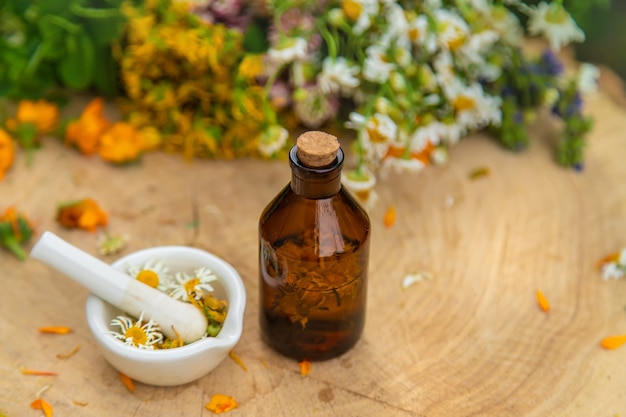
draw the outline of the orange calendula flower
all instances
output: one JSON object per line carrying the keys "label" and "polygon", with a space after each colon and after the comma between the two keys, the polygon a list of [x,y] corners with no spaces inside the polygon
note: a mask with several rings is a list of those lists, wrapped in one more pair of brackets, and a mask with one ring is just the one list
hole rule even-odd
{"label": "orange calendula flower", "polygon": [[62,334],[66,334],[71,332],[72,330],[71,328],[64,326],[45,326],[39,328],[38,331],[42,333]]}
{"label": "orange calendula flower", "polygon": [[395,223],[396,217],[396,210],[394,206],[390,206],[385,213],[383,221],[385,226],[389,228],[390,227]]}
{"label": "orange calendula flower", "polygon": [[221,394],[214,394],[211,398],[210,402],[205,405],[205,409],[206,408],[216,414],[220,414],[234,409],[238,407],[237,403],[233,397]]}
{"label": "orange calendula flower", "polygon": [[604,338],[601,342],[601,346],[606,349],[610,350],[619,348],[620,347],[626,343],[626,335],[618,335],[616,336],[611,336]]}
{"label": "orange calendula flower", "polygon": [[99,155],[105,160],[114,163],[121,164],[131,162],[137,160],[141,155],[144,149],[144,141],[142,136],[138,130],[131,124],[124,122],[117,122],[109,129],[104,133],[100,139],[100,147],[98,151]]}
{"label": "orange calendula flower", "polygon": [[69,228],[80,228],[92,232],[96,231],[98,226],[106,226],[108,222],[108,218],[106,214],[93,199],[88,198],[83,200],[61,205],[58,209],[57,216],[57,221],[62,225]]}
{"label": "orange calendula flower", "polygon": [[310,361],[308,360],[303,360],[299,362],[298,363],[299,367],[301,376],[306,376],[310,373],[312,365]]}
{"label": "orange calendula flower", "polygon": [[135,386],[134,382],[130,377],[123,373],[119,372],[119,376],[122,383],[130,392],[135,392]]}
{"label": "orange calendula flower", "polygon": [[59,110],[56,105],[45,100],[30,101],[28,100],[21,100],[18,105],[16,118],[7,120],[7,126],[10,130],[15,131],[19,129],[20,125],[26,125],[30,124],[35,126],[37,136],[51,132],[58,125],[59,117]]}
{"label": "orange calendula flower", "polygon": [[536,295],[538,304],[542,311],[547,312],[550,310],[550,305],[548,301],[544,295],[540,290],[537,290]]}
{"label": "orange calendula flower", "polygon": [[42,410],[45,416],[46,417],[52,417],[53,415],[53,408],[49,403],[44,400],[40,398],[35,399],[29,406],[33,409],[37,409]]}
{"label": "orange calendula flower", "polygon": [[9,169],[12,165],[15,157],[15,148],[12,137],[4,130],[0,128],[0,180],[2,180]]}
{"label": "orange calendula flower", "polygon": [[103,115],[104,102],[102,98],[95,98],[86,106],[80,118],[69,123],[66,129],[65,136],[65,144],[76,146],[82,154],[89,155],[95,154],[98,150],[100,139],[103,133],[110,127],[110,123]]}

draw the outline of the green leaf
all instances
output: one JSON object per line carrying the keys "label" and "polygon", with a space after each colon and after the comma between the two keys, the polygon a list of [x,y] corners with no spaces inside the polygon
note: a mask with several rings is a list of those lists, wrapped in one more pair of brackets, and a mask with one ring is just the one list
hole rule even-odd
{"label": "green leaf", "polygon": [[65,85],[73,89],[82,90],[86,89],[92,82],[94,73],[95,61],[95,54],[93,42],[89,36],[83,32],[83,34],[67,36],[66,41],[66,55],[59,64],[58,69],[60,78]]}
{"label": "green leaf", "polygon": [[111,48],[107,46],[101,46],[95,48],[95,58],[94,77],[93,82],[99,93],[105,96],[113,97],[119,94],[119,88],[118,69],[112,55]]}
{"label": "green leaf", "polygon": [[251,23],[247,28],[244,34],[243,44],[246,51],[254,53],[261,53],[266,51],[269,47],[269,43],[266,36],[266,29],[263,22],[256,21]]}

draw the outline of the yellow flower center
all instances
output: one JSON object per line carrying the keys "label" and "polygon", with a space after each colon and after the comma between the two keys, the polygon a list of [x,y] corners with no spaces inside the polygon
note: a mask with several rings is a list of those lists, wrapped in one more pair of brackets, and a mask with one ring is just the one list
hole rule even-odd
{"label": "yellow flower center", "polygon": [[189,299],[193,298],[194,291],[194,287],[200,283],[199,279],[197,278],[193,278],[189,280],[184,284],[184,287]]}
{"label": "yellow flower center", "polygon": [[362,12],[362,5],[356,1],[352,0],[344,0],[342,3],[342,9],[344,13],[350,20],[355,21],[359,18]]}
{"label": "yellow flower center", "polygon": [[378,143],[383,143],[387,141],[386,136],[380,132],[379,127],[380,127],[380,123],[378,119],[372,119],[368,124],[366,128],[368,134],[371,142]]}
{"label": "yellow flower center", "polygon": [[451,51],[455,51],[459,49],[465,42],[465,37],[461,35],[460,35],[448,41],[448,47]]}
{"label": "yellow flower center", "polygon": [[545,20],[550,23],[555,24],[561,24],[565,23],[569,15],[560,5],[552,3],[550,6],[548,11],[545,16]]}
{"label": "yellow flower center", "polygon": [[472,98],[465,96],[461,95],[454,99],[452,103],[452,106],[458,111],[470,110],[476,107],[476,103]]}
{"label": "yellow flower center", "polygon": [[151,270],[143,270],[138,273],[136,280],[137,280],[151,287],[156,288],[159,284],[159,279],[158,274]]}
{"label": "yellow flower center", "polygon": [[416,28],[412,28],[410,29],[409,30],[408,35],[411,41],[415,42],[416,41],[419,39],[420,31]]}
{"label": "yellow flower center", "polygon": [[125,338],[130,338],[135,346],[145,345],[148,339],[146,332],[141,328],[135,325],[129,328],[124,334]]}

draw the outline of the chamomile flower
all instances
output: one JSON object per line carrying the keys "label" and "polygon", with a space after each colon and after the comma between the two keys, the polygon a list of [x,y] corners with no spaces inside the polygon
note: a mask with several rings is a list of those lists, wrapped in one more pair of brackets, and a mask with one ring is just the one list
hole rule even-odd
{"label": "chamomile flower", "polygon": [[359,72],[358,66],[351,64],[343,57],[334,58],[326,57],[322,64],[322,71],[318,77],[318,84],[321,91],[326,94],[329,94],[341,92],[345,95],[349,95],[352,90],[359,86],[360,82],[357,76]]}
{"label": "chamomile flower", "polygon": [[265,157],[269,157],[273,155],[284,147],[287,141],[289,135],[287,130],[283,127],[278,125],[273,125],[266,128],[260,135],[258,147],[259,152]]}
{"label": "chamomile flower", "polygon": [[373,190],[377,182],[376,178],[373,173],[366,168],[363,168],[359,171],[347,171],[342,173],[341,181],[344,186],[356,196],[358,200],[362,203],[366,209],[371,209],[375,204],[378,199],[378,194]]}
{"label": "chamomile flower", "polygon": [[445,92],[448,99],[451,105],[454,110],[457,123],[462,127],[468,130],[473,130],[478,129],[490,124],[499,125],[501,121],[501,98],[486,94],[481,86],[478,82],[466,87],[459,81],[448,86]]}
{"label": "chamomile flower", "polygon": [[550,43],[551,48],[557,51],[572,41],[581,42],[585,41],[585,34],[577,25],[569,13],[558,2],[548,3],[542,1],[535,8],[531,8],[528,12],[529,16],[528,28],[530,33],[534,35],[544,35]]}
{"label": "chamomile flower", "polygon": [[468,23],[459,15],[449,10],[443,9],[439,9],[434,11],[434,15],[438,28],[437,36],[440,47],[445,50],[455,51],[463,45],[467,40],[470,33],[470,29]]}
{"label": "chamomile flower", "polygon": [[270,60],[276,65],[280,65],[287,64],[294,61],[298,61],[304,59],[307,55],[307,43],[305,39],[298,37],[294,38],[283,38],[278,45],[268,50],[267,55]]}
{"label": "chamomile flower", "polygon": [[387,176],[390,172],[394,172],[398,174],[407,173],[413,173],[420,172],[426,165],[424,162],[417,158],[413,158],[409,156],[410,157],[387,157],[383,159],[381,167],[380,174],[383,177]]}
{"label": "chamomile flower", "polygon": [[620,267],[619,263],[612,262],[606,264],[602,266],[602,275],[605,280],[614,279],[618,279],[623,278],[626,274],[626,267]]}
{"label": "chamomile flower", "polygon": [[134,320],[125,316],[118,316],[110,322],[110,327],[119,327],[119,331],[110,330],[110,334],[127,345],[135,347],[140,349],[153,350],[155,346],[162,342],[164,338],[159,326],[153,320],[144,321],[142,312],[138,320]]}
{"label": "chamomile flower", "polygon": [[385,50],[382,45],[374,44],[367,48],[367,56],[363,64],[363,76],[366,80],[382,84],[388,80],[390,75],[395,68],[394,63],[390,62]]}
{"label": "chamomile flower", "polygon": [[437,47],[436,38],[433,33],[428,30],[428,20],[425,14],[421,14],[413,17],[408,20],[407,35],[408,39],[414,44],[422,47],[429,53],[433,53]]}
{"label": "chamomile flower", "polygon": [[604,262],[601,266],[602,277],[606,280],[613,279],[618,279],[622,278],[626,276],[626,247],[618,253],[613,254],[606,258],[602,260]]}
{"label": "chamomile flower", "polygon": [[202,298],[205,292],[211,292],[215,289],[209,284],[212,282],[217,280],[217,276],[208,268],[203,267],[194,270],[192,274],[182,273],[176,273],[174,282],[170,286],[168,290],[170,296],[179,300],[191,302],[190,296],[195,300],[198,300]]}
{"label": "chamomile flower", "polygon": [[98,236],[98,250],[101,255],[113,255],[118,253],[124,248],[126,244],[129,239],[128,235],[111,235],[106,232]]}
{"label": "chamomile flower", "polygon": [[355,35],[361,35],[370,27],[373,19],[379,12],[379,7],[378,0],[342,0],[341,7],[347,19],[353,22],[352,30]]}
{"label": "chamomile flower", "polygon": [[127,273],[133,278],[143,283],[159,290],[164,291],[168,288],[173,278],[168,268],[164,266],[162,262],[154,259],[150,259],[142,266],[131,265],[127,267]]}
{"label": "chamomile flower", "polygon": [[302,124],[310,128],[318,128],[337,114],[339,101],[337,96],[325,94],[318,85],[306,85],[298,89],[294,95],[294,112],[299,118]]}
{"label": "chamomile flower", "polygon": [[495,30],[504,42],[511,45],[520,45],[523,38],[523,29],[516,15],[507,8],[501,5],[493,5],[488,13],[488,17],[485,20],[492,30]]}
{"label": "chamomile flower", "polygon": [[433,145],[438,145],[444,132],[444,126],[442,122],[434,121],[416,129],[409,137],[409,147],[412,152],[420,152],[424,150],[429,143]]}

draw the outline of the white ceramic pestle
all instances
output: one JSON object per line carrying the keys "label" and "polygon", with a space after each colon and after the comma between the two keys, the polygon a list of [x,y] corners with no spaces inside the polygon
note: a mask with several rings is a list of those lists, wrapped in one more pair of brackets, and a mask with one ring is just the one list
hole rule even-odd
{"label": "white ceramic pestle", "polygon": [[181,338],[184,342],[189,343],[199,340],[206,332],[208,323],[207,318],[199,309],[190,304],[179,301],[158,290],[138,281],[91,255],[79,249],[50,232],[45,232],[35,244],[30,252],[30,256],[43,262],[68,276],[78,283],[90,290],[90,292],[123,311],[137,318],[143,313],[143,318],[147,320],[151,319],[159,325],[164,335],[173,339]]}

